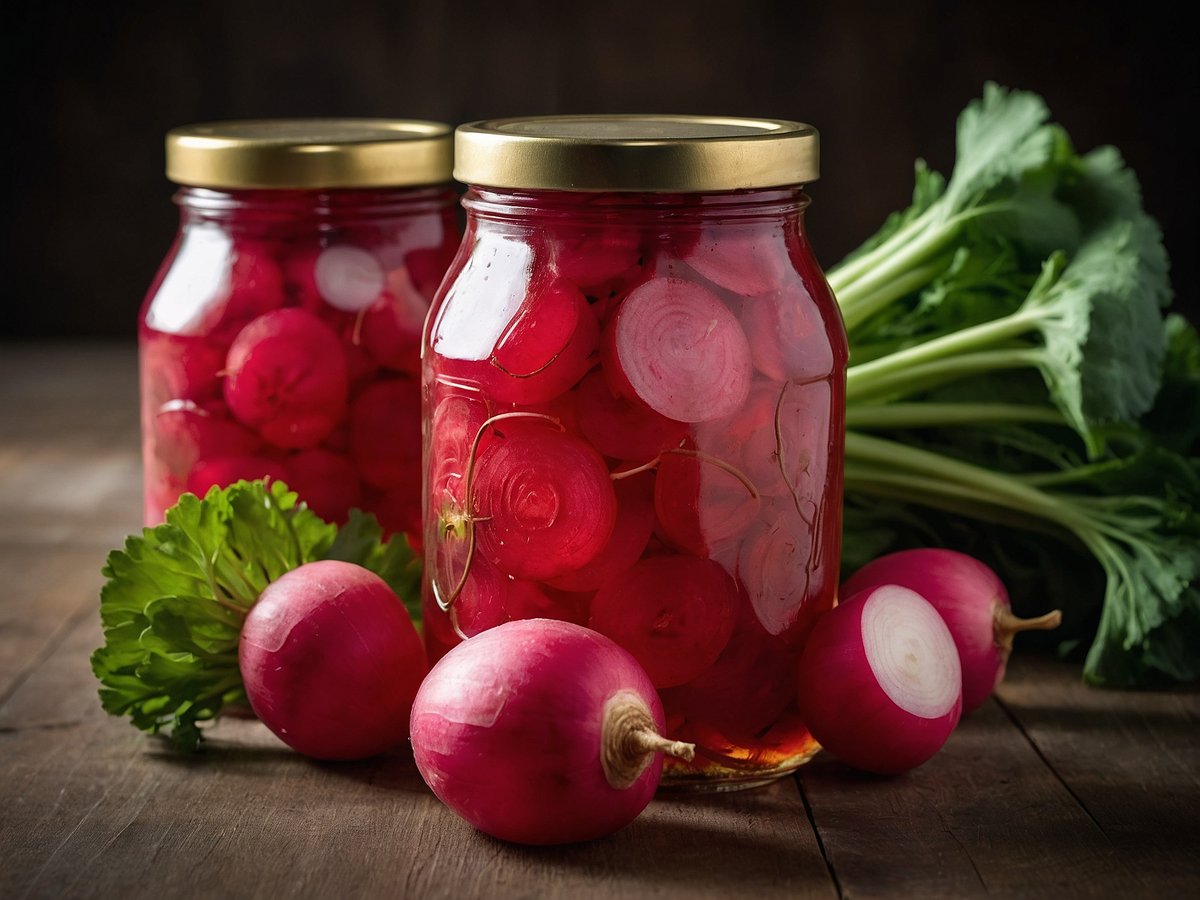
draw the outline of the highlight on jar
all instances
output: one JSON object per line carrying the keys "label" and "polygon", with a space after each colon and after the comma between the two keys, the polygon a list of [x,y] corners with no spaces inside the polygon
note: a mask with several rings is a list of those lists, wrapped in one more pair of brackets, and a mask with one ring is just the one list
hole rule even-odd
{"label": "highlight on jar", "polygon": [[763,783],[795,769],[818,750],[797,711],[796,663],[811,625],[834,604],[840,547],[846,341],[841,319],[804,232],[805,184],[817,178],[817,134],[801,123],[735,119],[575,116],[479,122],[456,131],[456,178],[469,185],[464,246],[437,295],[427,323],[423,361],[425,524],[424,634],[432,661],[461,641],[510,620],[545,616],[585,625],[613,639],[645,668],[665,705],[668,739],[696,744],[694,760],[668,759],[663,784],[714,790]]}
{"label": "highlight on jar", "polygon": [[284,480],[322,519],[343,523],[352,507],[374,512],[387,532],[420,536],[420,338],[427,307],[460,242],[451,172],[451,131],[448,125],[421,121],[336,119],[229,122],[176,128],[167,135],[167,175],[180,186],[174,198],[181,212],[179,233],[144,302],[139,327],[145,523],[156,524],[181,494],[257,478]]}

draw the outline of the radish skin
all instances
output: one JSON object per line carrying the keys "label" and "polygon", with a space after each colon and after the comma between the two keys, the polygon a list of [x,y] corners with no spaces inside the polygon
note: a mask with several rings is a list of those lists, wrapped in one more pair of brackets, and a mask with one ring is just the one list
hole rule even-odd
{"label": "radish skin", "polygon": [[897,584],[915,591],[928,600],[944,619],[956,644],[962,664],[964,712],[971,712],[983,704],[1003,678],[1015,634],[1021,631],[1053,629],[1061,623],[1061,611],[1057,610],[1032,619],[1020,619],[1012,613],[1007,591],[996,573],[982,562],[964,553],[941,548],[920,548],[892,553],[872,561],[853,574],[841,587],[846,596],[880,584]]}
{"label": "radish skin", "polygon": [[578,842],[607,835],[629,824],[648,804],[660,780],[663,751],[690,760],[694,747],[661,738],[665,723],[660,701],[647,676],[630,655],[603,636],[577,625],[548,619],[533,619],[503,624],[453,648],[436,664],[422,685],[412,708],[411,736],[416,764],[427,784],[444,803],[477,828],[497,838],[522,844],[543,845]]}
{"label": "radish skin", "polygon": [[815,739],[835,756],[856,768],[883,775],[900,774],[924,763],[942,747],[959,721],[962,707],[962,677],[958,654],[948,628],[932,605],[915,592],[897,585],[884,585],[854,594],[817,621],[800,660],[797,698],[800,714]]}

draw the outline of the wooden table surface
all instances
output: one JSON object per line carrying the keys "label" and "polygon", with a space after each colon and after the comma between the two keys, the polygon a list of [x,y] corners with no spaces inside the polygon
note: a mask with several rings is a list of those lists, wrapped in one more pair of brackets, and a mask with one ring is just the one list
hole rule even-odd
{"label": "wooden table surface", "polygon": [[729,794],[663,796],[627,829],[602,841],[560,848],[521,848],[484,837],[453,816],[427,791],[407,754],[359,764],[317,764],[291,753],[256,722],[229,720],[214,728],[205,753],[183,757],[100,710],[87,656],[100,642],[97,602],[103,556],[140,523],[135,354],[130,346],[0,345],[0,897],[156,897],[749,897],[1200,896],[1200,695],[1193,691],[1150,693],[1100,692],[1080,685],[1077,669],[1048,659],[1019,657],[997,697],[963,721],[942,753],[905,777],[885,779],[856,774],[822,754],[793,777],[765,788]]}

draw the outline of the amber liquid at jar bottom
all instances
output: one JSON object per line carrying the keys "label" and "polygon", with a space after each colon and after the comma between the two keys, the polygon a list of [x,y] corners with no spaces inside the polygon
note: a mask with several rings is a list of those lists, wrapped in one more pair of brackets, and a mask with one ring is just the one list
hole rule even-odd
{"label": "amber liquid at jar bottom", "polygon": [[801,213],[807,199],[798,189],[694,195],[468,193],[468,233],[426,324],[423,373],[425,437],[425,637],[433,660],[460,640],[511,619],[545,616],[584,624],[606,634],[637,658],[661,692],[667,736],[697,744],[695,762],[668,761],[664,785],[722,789],[762,783],[800,766],[818,749],[795,711],[796,659],[814,619],[834,603],[840,547],[845,338],[837,310],[803,233]]}
{"label": "amber liquid at jar bottom", "polygon": [[176,195],[183,217],[180,232],[147,297],[139,320],[145,523],[156,524],[184,490],[203,495],[211,486],[264,477],[284,480],[324,519],[343,522],[352,506],[374,511],[387,531],[420,534],[419,338],[427,306],[458,245],[453,193],[446,189],[219,192],[186,188]]}

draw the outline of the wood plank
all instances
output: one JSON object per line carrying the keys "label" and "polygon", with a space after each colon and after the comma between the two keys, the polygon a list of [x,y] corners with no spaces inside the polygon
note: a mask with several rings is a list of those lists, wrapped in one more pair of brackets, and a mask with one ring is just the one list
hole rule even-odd
{"label": "wood plank", "polygon": [[636,823],[612,837],[584,845],[554,848],[519,848],[482,836],[450,813],[425,788],[409,756],[349,765],[313,764],[283,748],[259,723],[230,720],[214,729],[206,752],[183,758],[100,711],[85,658],[100,636],[96,625],[87,618],[0,709],[0,834],[7,856],[0,868],[0,897],[156,897],[203,892],[217,896],[387,896],[516,898],[537,896],[726,898],[751,893],[765,897],[832,897],[836,895],[794,782],[788,779],[758,791],[721,795],[678,795],[656,800]]}
{"label": "wood plank", "polygon": [[1185,896],[1200,891],[1200,695],[1196,688],[1171,691],[1116,691],[1092,689],[1080,683],[1078,668],[1032,655],[1016,659],[999,692],[999,700],[1112,844],[1161,896]]}
{"label": "wood plank", "polygon": [[860,774],[822,754],[797,775],[825,849],[845,897],[967,897],[995,894],[1029,897],[1102,897],[1147,894],[1147,885],[1044,763],[996,703],[991,702],[963,720],[944,749],[924,766],[893,779]]}

